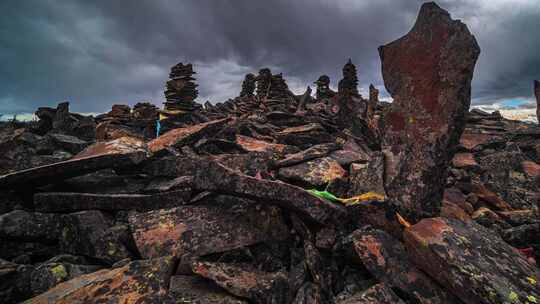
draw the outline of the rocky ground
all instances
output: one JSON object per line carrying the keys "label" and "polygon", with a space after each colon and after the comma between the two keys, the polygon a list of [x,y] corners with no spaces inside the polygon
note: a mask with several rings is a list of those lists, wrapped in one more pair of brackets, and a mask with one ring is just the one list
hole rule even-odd
{"label": "rocky ground", "polygon": [[[187,81],[191,98],[178,106],[173,99],[167,105],[182,110],[162,112],[146,102],[132,108],[116,104],[109,113],[93,118],[70,113],[67,102],[53,108],[41,108],[35,113],[41,120],[30,123],[9,122],[0,126],[0,255],[0,303],[288,303],[301,304],[324,303],[538,303],[540,299],[539,271],[536,262],[540,254],[540,127],[477,110],[469,111],[471,79],[480,50],[466,26],[432,3],[423,4],[415,26],[406,36],[380,48],[385,85],[395,101],[391,104],[379,102],[376,89],[371,86],[368,100],[358,94],[355,66],[350,62],[345,65],[337,93],[329,89],[327,75],[318,79],[316,97],[311,97],[311,88],[298,97],[290,92],[283,77],[263,68],[258,76],[247,74],[239,97],[218,105],[191,106],[196,93],[190,65],[176,65],[167,84],[168,94],[178,99],[186,94],[178,92]],[[189,67],[189,76],[175,77],[179,69]],[[158,115],[162,115],[160,136],[156,138]]]}

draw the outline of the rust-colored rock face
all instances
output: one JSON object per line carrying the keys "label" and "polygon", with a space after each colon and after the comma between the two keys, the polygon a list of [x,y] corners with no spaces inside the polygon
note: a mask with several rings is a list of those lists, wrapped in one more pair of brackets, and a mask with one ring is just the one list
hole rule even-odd
{"label": "rust-colored rock face", "polygon": [[361,229],[354,232],[352,236],[355,250],[364,265],[376,278],[390,287],[397,288],[408,295],[408,297],[419,303],[453,303],[456,299],[450,294],[438,286],[436,282],[419,270],[409,259],[404,247],[400,242],[381,230],[369,229]]}
{"label": "rust-colored rock face", "polygon": [[477,42],[464,23],[452,19],[448,13],[432,2],[423,5],[413,29],[406,36],[379,48],[385,85],[394,100],[389,112],[385,117],[385,128],[383,147],[387,156],[387,171],[386,186],[389,196],[399,202],[405,213],[412,219],[438,214],[442,195],[442,189],[452,147],[456,145],[463,130],[465,114],[470,104],[471,82],[475,64],[480,52]]}
{"label": "rust-colored rock face", "polygon": [[481,303],[535,303],[540,297],[540,289],[537,280],[540,274],[535,266],[529,263],[518,251],[511,247],[498,236],[480,225],[471,222],[467,223],[458,220],[438,218],[425,219],[405,230],[404,237],[406,248],[416,265],[427,273],[466,304]]}
{"label": "rust-colored rock face", "polygon": [[124,266],[110,270],[106,269],[80,276],[69,281],[60,284],[46,292],[34,298],[28,300],[28,303],[41,304],[55,303],[59,304],[78,303],[163,303],[167,297],[166,293],[171,275],[174,267],[174,261],[170,258],[163,258],[154,260],[138,261],[134,261]]}

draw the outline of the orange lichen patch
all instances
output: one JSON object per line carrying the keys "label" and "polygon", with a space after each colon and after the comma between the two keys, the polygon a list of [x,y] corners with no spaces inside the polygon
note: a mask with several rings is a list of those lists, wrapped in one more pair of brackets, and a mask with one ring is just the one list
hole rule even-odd
{"label": "orange lichen patch", "polygon": [[155,257],[163,255],[160,249],[161,245],[168,244],[172,244],[171,252],[178,254],[180,254],[179,250],[181,250],[181,244],[180,239],[183,233],[187,230],[187,226],[182,223],[175,223],[171,221],[164,221],[151,228],[139,231],[134,231],[137,236],[135,239],[138,247],[142,252],[143,256],[153,256]]}
{"label": "orange lichen patch", "polygon": [[535,178],[538,176],[540,176],[540,165],[532,161],[523,161],[521,164],[523,171],[524,172],[531,177]]}
{"label": "orange lichen patch", "polygon": [[443,218],[427,218],[422,220],[416,224],[406,229],[404,233],[404,238],[411,238],[416,240],[415,244],[416,243],[425,244],[437,244],[435,243],[443,244],[444,233],[453,231],[453,229],[449,226],[446,223]]}
{"label": "orange lichen patch", "polygon": [[286,147],[286,145],[281,144],[277,144],[271,143],[246,136],[240,135],[236,135],[236,142],[244,149],[251,152],[267,152],[269,151],[279,153],[283,153]]}
{"label": "orange lichen patch", "polygon": [[77,277],[69,281],[60,284],[43,294],[29,300],[28,303],[38,304],[53,303],[61,304],[80,303],[141,303],[151,299],[156,299],[160,296],[165,295],[173,264],[170,258],[162,258],[153,260],[132,262],[122,267],[111,269],[106,269]]}
{"label": "orange lichen patch", "polygon": [[105,155],[124,154],[136,152],[145,152],[146,150],[145,144],[143,140],[137,138],[129,137],[123,137],[107,142],[99,142],[92,145],[88,147],[71,159],[73,160]]}
{"label": "orange lichen patch", "polygon": [[473,133],[464,132],[461,137],[460,142],[461,145],[467,149],[470,150],[474,149],[476,146],[484,144],[489,142],[493,140],[497,140],[502,138],[499,136],[493,135],[491,134]]}
{"label": "orange lichen patch", "polygon": [[366,255],[372,255],[376,257],[377,264],[382,267],[386,267],[386,261],[381,251],[382,249],[381,243],[376,240],[373,236],[362,236],[360,241],[363,243],[363,247],[355,243],[357,253],[361,253],[367,257]]}
{"label": "orange lichen patch", "polygon": [[179,143],[188,139],[193,136],[197,136],[199,133],[208,128],[218,126],[225,123],[230,120],[228,117],[223,119],[217,120],[199,124],[183,128],[174,129],[164,134],[153,140],[148,143],[149,150],[154,153],[161,150]]}
{"label": "orange lichen patch", "polygon": [[323,180],[328,183],[338,178],[340,178],[346,175],[348,173],[336,162],[330,162],[328,163],[328,167],[323,173]]}
{"label": "orange lichen patch", "polygon": [[471,153],[457,153],[452,160],[452,163],[454,167],[459,168],[464,168],[478,166],[478,164],[475,159],[473,154]]}

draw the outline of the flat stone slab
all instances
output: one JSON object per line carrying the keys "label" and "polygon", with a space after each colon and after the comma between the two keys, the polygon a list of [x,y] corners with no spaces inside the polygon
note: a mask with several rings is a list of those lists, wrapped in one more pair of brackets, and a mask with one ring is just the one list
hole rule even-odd
{"label": "flat stone slab", "polygon": [[406,229],[403,236],[409,255],[416,265],[437,281],[442,286],[449,290],[466,304],[485,303],[534,303],[540,301],[540,284],[538,280],[540,273],[537,268],[528,262],[523,255],[506,243],[495,233],[473,222],[465,223],[456,219],[434,218],[427,218]]}
{"label": "flat stone slab", "polygon": [[194,262],[192,268],[194,273],[211,280],[234,295],[252,300],[256,303],[285,303],[287,296],[287,274],[283,272],[267,273],[256,269],[250,265],[207,262]]}
{"label": "flat stone slab", "polygon": [[194,303],[225,304],[247,304],[247,301],[237,298],[229,294],[212,282],[199,276],[176,275],[171,277],[169,293],[178,303]]}
{"label": "flat stone slab", "polygon": [[390,287],[397,288],[419,303],[459,303],[454,296],[441,288],[436,282],[421,271],[409,260],[403,244],[382,230],[368,229],[361,229],[355,231],[352,236],[355,250],[364,265],[377,280],[383,282]]}
{"label": "flat stone slab", "polygon": [[197,256],[226,251],[251,245],[264,241],[285,239],[288,235],[288,231],[283,221],[282,216],[277,208],[259,205],[250,205],[245,203],[230,207],[223,207],[211,205],[197,205],[157,210],[144,213],[131,213],[128,218],[135,243],[140,253],[143,258],[151,258],[170,255],[180,256]]}
{"label": "flat stone slab", "polygon": [[110,168],[118,168],[132,166],[141,162],[146,158],[146,148],[144,142],[134,138],[124,137],[108,142],[99,142],[88,147],[76,156],[69,160],[48,165],[28,169],[0,176],[0,188],[6,188],[36,186],[50,184],[103,169]]}
{"label": "flat stone slab", "polygon": [[68,212],[73,212],[85,210],[102,210],[109,211],[132,210],[142,211],[167,208],[184,205],[189,197],[186,196],[186,191],[178,190],[150,195],[136,194],[103,194],[58,192],[38,193],[34,195],[34,204],[36,211],[57,213]]}
{"label": "flat stone slab", "polygon": [[388,286],[383,283],[379,283],[371,287],[364,291],[357,293],[350,297],[344,300],[338,302],[335,304],[405,304],[405,302],[396,295]]}
{"label": "flat stone slab", "polygon": [[283,179],[293,182],[297,182],[305,185],[318,186],[324,186],[337,179],[345,177],[347,173],[337,161],[329,157],[322,157],[324,158],[319,158],[295,165],[289,167],[281,168],[279,171],[279,176]]}
{"label": "flat stone slab", "polygon": [[318,223],[323,224],[330,222],[345,214],[345,209],[344,207],[316,197],[312,195],[303,189],[283,182],[266,180],[248,176],[234,171],[215,162],[208,162],[200,165],[193,179],[193,185],[194,189],[213,191],[239,196],[262,201],[269,204],[274,204],[298,213],[307,218]]}
{"label": "flat stone slab", "polygon": [[232,119],[228,118],[225,118],[217,120],[199,124],[183,128],[174,129],[149,142],[148,145],[150,152],[155,153],[171,147],[178,147],[188,143],[192,143],[200,139],[205,135],[212,134],[218,131],[227,123]]}
{"label": "flat stone slab", "polygon": [[163,258],[159,259],[134,261],[122,267],[111,269],[105,269],[88,274],[82,275],[71,280],[62,283],[42,294],[26,301],[25,303],[40,304],[48,304],[52,303],[59,304],[86,303],[163,303],[168,298],[167,291],[171,275],[173,273],[175,264],[173,258]]}

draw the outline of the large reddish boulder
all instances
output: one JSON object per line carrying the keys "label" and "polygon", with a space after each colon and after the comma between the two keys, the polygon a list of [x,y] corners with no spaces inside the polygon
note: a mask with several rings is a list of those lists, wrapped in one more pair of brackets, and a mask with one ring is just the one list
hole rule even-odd
{"label": "large reddish boulder", "polygon": [[383,76],[386,88],[393,98],[393,102],[384,119],[385,128],[383,142],[383,149],[387,158],[386,186],[389,197],[399,201],[405,215],[412,220],[434,215],[439,213],[448,164],[452,157],[452,148],[457,144],[464,127],[466,113],[470,105],[471,83],[475,64],[480,52],[476,39],[462,22],[451,19],[450,14],[431,1],[421,7],[417,21],[411,31],[403,37],[379,48],[382,65]]}
{"label": "large reddish boulder", "polygon": [[540,273],[536,267],[528,262],[524,256],[491,231],[473,222],[463,222],[455,219],[435,218],[424,219],[405,230],[404,235],[405,246],[415,264],[424,271],[467,304],[480,303],[536,303],[540,297],[540,285],[538,280]]}

